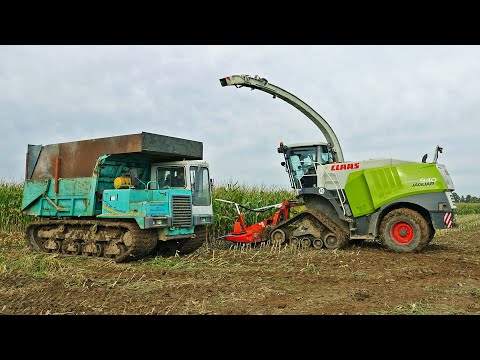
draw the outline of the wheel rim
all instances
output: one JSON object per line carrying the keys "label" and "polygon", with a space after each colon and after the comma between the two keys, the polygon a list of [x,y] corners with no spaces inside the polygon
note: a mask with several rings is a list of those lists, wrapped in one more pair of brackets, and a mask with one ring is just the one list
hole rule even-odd
{"label": "wheel rim", "polygon": [[73,254],[78,255],[80,255],[82,252],[82,244],[79,242],[75,242],[74,245],[74,250]]}
{"label": "wheel rim", "polygon": [[281,245],[285,240],[286,236],[284,231],[280,229],[276,229],[271,235],[271,240],[272,244],[277,245]]}
{"label": "wheel rim", "polygon": [[127,246],[121,243],[110,242],[107,246],[103,246],[103,256],[109,258],[117,258],[123,255],[127,250]]}
{"label": "wheel rim", "polygon": [[338,246],[339,245],[337,237],[332,233],[330,233],[326,235],[324,239],[324,244],[326,248],[331,249],[336,249]]}
{"label": "wheel rim", "polygon": [[104,244],[102,243],[96,243],[95,246],[96,247],[96,251],[95,256],[100,257],[102,257],[104,252]]}
{"label": "wheel rim", "polygon": [[55,243],[57,247],[53,252],[57,253],[61,253],[62,246],[62,242],[60,240],[56,240]]}
{"label": "wheel rim", "polygon": [[123,244],[119,244],[121,243],[117,244],[118,248],[119,248],[119,252],[116,256],[117,258],[123,255],[127,252],[127,246]]}
{"label": "wheel rim", "polygon": [[400,221],[393,224],[390,230],[390,235],[392,239],[392,240],[401,245],[405,245],[409,243],[413,240],[415,233],[415,232],[413,228],[409,223],[401,221]]}
{"label": "wheel rim", "polygon": [[64,240],[62,246],[62,252],[66,254],[75,255],[80,255],[82,251],[82,247],[80,242],[76,241],[68,240]]}
{"label": "wheel rim", "polygon": [[323,246],[323,240],[319,238],[315,239],[314,239],[313,243],[313,247],[316,249],[321,249]]}
{"label": "wheel rim", "polygon": [[292,237],[290,240],[290,245],[293,247],[297,247],[299,244],[300,240],[296,237]]}
{"label": "wheel rim", "polygon": [[303,248],[307,248],[310,247],[311,243],[311,240],[309,238],[305,237],[301,239],[301,244]]}
{"label": "wheel rim", "polygon": [[91,256],[94,254],[90,251],[88,251],[89,249],[88,244],[82,247],[82,255],[85,256]]}

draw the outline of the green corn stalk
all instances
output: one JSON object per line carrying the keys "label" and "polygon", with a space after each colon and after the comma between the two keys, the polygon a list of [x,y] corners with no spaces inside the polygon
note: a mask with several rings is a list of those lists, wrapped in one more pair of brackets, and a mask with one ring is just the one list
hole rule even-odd
{"label": "green corn stalk", "polygon": [[12,180],[7,180],[2,178],[0,181],[0,231],[8,233],[15,232],[23,232],[29,222],[33,221],[33,217],[23,215],[21,211],[21,207],[23,192],[23,183]]}
{"label": "green corn stalk", "polygon": [[[273,186],[260,185],[256,186],[239,185],[238,182],[229,182],[227,183],[218,185],[213,188],[213,199],[223,199],[238,203],[252,209],[280,203],[288,199],[294,199],[294,195],[293,191]],[[237,214],[235,205],[213,200],[214,223],[208,227],[209,238],[216,238],[231,232],[233,229],[234,223],[237,219]],[[241,209],[245,222],[247,226],[263,220],[274,214],[277,209],[273,209],[260,213]]]}

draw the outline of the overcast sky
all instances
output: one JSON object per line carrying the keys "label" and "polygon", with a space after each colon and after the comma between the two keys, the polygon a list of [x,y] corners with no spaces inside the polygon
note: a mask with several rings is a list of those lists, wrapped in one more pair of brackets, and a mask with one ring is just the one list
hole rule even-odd
{"label": "overcast sky", "polygon": [[479,196],[480,163],[477,148],[480,136],[480,46],[299,46],[209,46],[164,45],[158,46],[0,46],[0,179],[24,180],[25,154],[28,144],[47,144],[145,132],[184,138],[203,142],[205,160],[210,164],[211,174],[216,183],[237,182],[241,184],[289,187],[288,177],[280,163],[284,159],[277,152],[279,141],[290,143],[325,140],[324,136],[310,120],[290,105],[263,92],[245,88],[221,87],[219,78],[235,74],[258,75],[299,97],[323,116],[337,134],[346,160],[355,161],[377,158],[391,158],[419,161],[426,152],[431,160],[437,144],[445,148],[438,161],[446,165],[452,177],[458,194]]}

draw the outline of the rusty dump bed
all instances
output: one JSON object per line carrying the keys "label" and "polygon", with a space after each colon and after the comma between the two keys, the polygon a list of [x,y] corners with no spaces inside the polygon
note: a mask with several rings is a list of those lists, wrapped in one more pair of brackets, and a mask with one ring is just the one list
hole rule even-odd
{"label": "rusty dump bed", "polygon": [[150,133],[142,132],[143,133],[86,140],[46,145],[28,145],[25,177],[32,180],[54,178],[56,169],[61,171],[59,176],[64,179],[86,177],[91,177],[97,160],[101,155],[122,154],[140,154],[151,157],[153,161],[203,160],[203,146],[202,142],[195,141]]}

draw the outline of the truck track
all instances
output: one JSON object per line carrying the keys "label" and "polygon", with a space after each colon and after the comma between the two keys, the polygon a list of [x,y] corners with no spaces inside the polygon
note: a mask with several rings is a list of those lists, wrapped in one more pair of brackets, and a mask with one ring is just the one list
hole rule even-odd
{"label": "truck track", "polygon": [[54,220],[31,222],[27,228],[25,235],[27,241],[33,250],[39,252],[56,253],[68,256],[92,256],[104,259],[111,259],[118,263],[137,260],[146,256],[154,249],[157,243],[156,231],[140,229],[135,221],[115,220],[91,220]]}
{"label": "truck track", "polygon": [[179,255],[186,255],[191,253],[198,249],[206,242],[207,238],[206,226],[196,226],[195,229],[195,237],[180,239],[176,240],[162,241],[158,243],[156,251],[160,255],[165,257]]}

